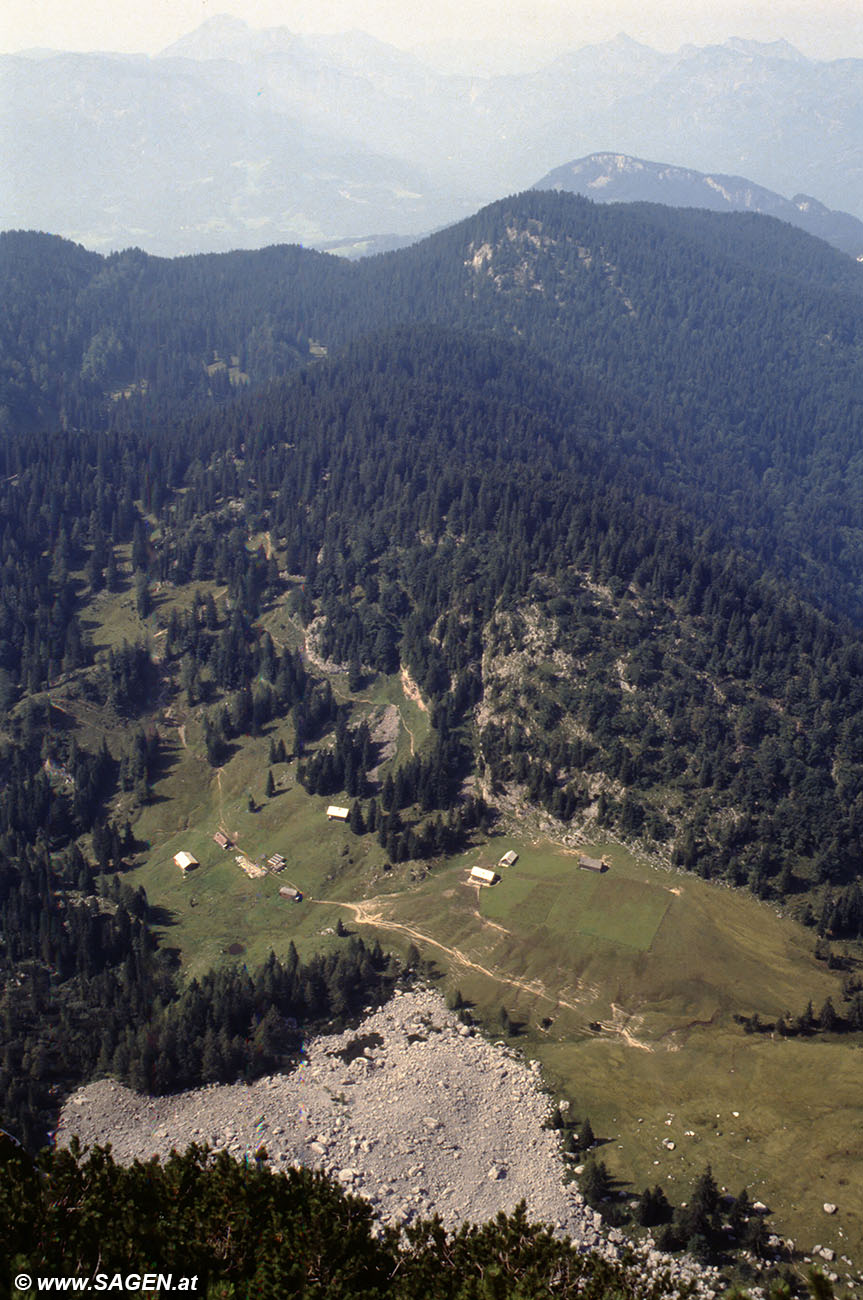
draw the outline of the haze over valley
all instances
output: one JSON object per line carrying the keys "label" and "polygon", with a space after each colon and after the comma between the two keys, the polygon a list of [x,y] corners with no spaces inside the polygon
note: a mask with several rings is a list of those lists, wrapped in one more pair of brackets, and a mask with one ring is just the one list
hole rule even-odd
{"label": "haze over valley", "polygon": [[0,228],[41,228],[103,251],[137,245],[152,253],[171,255],[291,242],[316,245],[365,237],[418,235],[463,217],[496,197],[534,185],[546,172],[601,149],[739,177],[784,196],[806,195],[829,207],[863,219],[863,162],[860,145],[861,59],[813,60],[785,43],[736,40],[664,53],[624,37],[566,52],[532,72],[497,76],[447,73],[359,31],[340,36],[298,36],[285,27],[260,31],[225,15],[213,18],[154,57],[37,52],[0,56],[0,136],[4,143],[4,181],[0,198]]}

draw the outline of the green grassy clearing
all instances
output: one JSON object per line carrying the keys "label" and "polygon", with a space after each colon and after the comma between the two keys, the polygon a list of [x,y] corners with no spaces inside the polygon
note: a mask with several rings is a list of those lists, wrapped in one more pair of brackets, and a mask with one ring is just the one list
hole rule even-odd
{"label": "green grassy clearing", "polygon": [[[245,744],[222,770],[222,793],[192,739],[163,783],[172,796],[145,809],[135,829],[151,838],[152,852],[134,874],[170,916],[163,940],[179,948],[190,976],[226,959],[228,945],[241,941],[249,965],[294,941],[303,954],[339,940],[321,933],[342,917],[350,929],[403,951],[414,941],[493,1025],[502,1004],[521,1025],[524,1053],[541,1060],[548,1079],[608,1143],[601,1151],[615,1174],[636,1189],[659,1180],[677,1200],[709,1161],[721,1182],[735,1192],[745,1184],[774,1210],[777,1227],[809,1248],[817,1240],[853,1257],[863,1252],[863,1102],[859,1090],[860,1047],[834,1041],[770,1040],[746,1036],[730,1019],[735,1010],[758,1010],[766,1017],[838,994],[838,978],[813,961],[811,936],[752,898],[640,863],[611,846],[612,870],[600,877],[575,869],[572,856],[551,845],[517,845],[521,859],[493,890],[466,885],[467,870],[475,861],[496,861],[511,843],[496,840],[437,868],[419,886],[381,868],[383,855],[374,836],[357,837],[325,817],[326,799],[310,797],[295,784],[293,764],[275,768],[280,792],[264,801],[267,737]],[[253,881],[211,839],[221,817],[250,858],[278,849],[289,859],[284,876],[306,894],[303,904],[289,904],[278,898],[279,876]],[[386,924],[378,928],[353,923],[348,913],[313,900],[359,901],[377,896]],[[183,846],[200,858],[201,869],[184,880],[170,859]],[[840,1215],[828,1220],[819,1207],[828,1199],[840,1205]],[[479,972],[445,951],[453,949],[491,974]],[[249,788],[263,807],[255,814],[247,810]],[[596,1019],[606,1027],[598,1036],[587,1028]],[[824,1077],[831,1078],[829,1106],[824,1100]],[[554,1021],[548,1033],[538,1026],[547,1015]],[[661,1146],[663,1137],[676,1142],[672,1153]],[[556,1005],[558,994],[573,1006]]]}
{"label": "green grassy clearing", "polygon": [[[338,909],[310,905],[310,898],[355,899],[403,880],[405,872],[382,873],[385,855],[374,836],[355,837],[344,824],[328,821],[324,810],[333,799],[308,795],[296,782],[296,762],[274,765],[275,797],[265,798],[270,737],[282,734],[291,742],[289,722],[274,722],[263,736],[244,739],[218,774],[206,762],[195,712],[183,726],[184,746],[178,728],[166,731],[164,775],[154,784],[154,802],[142,809],[135,823],[135,835],[150,846],[142,861],[127,877],[132,884],[143,884],[152,902],[164,911],[163,941],[179,951],[185,971],[196,975],[225,959],[229,945],[242,942],[248,964],[263,960],[271,949],[282,955],[292,939],[304,954],[333,941],[321,932],[350,915]],[[251,880],[234,859],[239,851],[255,862],[278,851],[288,860],[284,873]],[[374,694],[357,706],[360,713],[391,703],[416,709],[403,695],[398,677],[378,682]],[[183,878],[172,857],[183,848],[197,858],[201,867]],[[279,885],[289,882],[304,893],[304,902],[292,905],[278,896]],[[222,827],[236,847],[228,851],[220,850],[211,837]],[[249,794],[258,810],[249,811]]]}
{"label": "green grassy clearing", "polygon": [[[269,735],[249,740],[217,773],[207,765],[191,733],[188,748],[174,747],[172,771],[155,787],[156,800],[143,810],[134,830],[151,845],[145,861],[128,876],[131,884],[143,883],[150,899],[168,914],[162,940],[180,951],[185,971],[197,975],[223,959],[230,943],[243,943],[248,964],[263,960],[271,949],[283,955],[292,939],[304,953],[322,945],[321,930],[334,925],[339,912],[284,901],[278,894],[279,885],[289,882],[308,896],[352,894],[369,887],[370,869],[383,854],[370,854],[372,837],[356,838],[344,825],[326,820],[327,799],[309,796],[295,783],[295,764],[278,764],[273,770],[278,791],[269,801],[264,797]],[[284,872],[251,880],[234,858],[240,852],[255,862],[276,852],[288,860]],[[172,857],[183,848],[192,853],[202,865],[183,879]],[[235,847],[223,851],[211,837],[223,825]],[[249,812],[248,792],[252,793],[259,811]],[[169,788],[170,798],[160,797]]]}
{"label": "green grassy clearing", "polygon": [[[212,593],[217,604],[224,595],[226,587],[207,581],[199,581],[177,586],[154,583],[150,588],[152,610],[144,620],[138,617],[134,584],[129,573],[129,546],[115,548],[121,570],[118,591],[103,590],[89,600],[82,625],[91,637],[97,654],[119,646],[125,641],[129,643],[150,638],[154,655],[159,658],[160,644],[172,610],[184,611],[192,608],[196,592],[203,598]],[[84,583],[83,573],[77,577]]]}
{"label": "green grassy clearing", "polygon": [[492,889],[484,891],[481,897],[481,913],[508,926],[527,927],[546,924],[552,933],[566,939],[574,932],[645,951],[649,948],[672,900],[665,886],[609,873],[598,875],[578,868],[577,855],[525,849],[515,865],[501,870],[501,881]]}
{"label": "green grassy clearing", "polygon": [[[660,1041],[650,1053],[601,1036],[581,1041],[526,1038],[525,1049],[543,1061],[547,1078],[572,1099],[577,1116],[589,1114],[595,1131],[608,1141],[600,1153],[614,1173],[637,1190],[659,1181],[673,1199],[685,1199],[688,1187],[710,1162],[719,1183],[735,1194],[745,1185],[774,1212],[774,1228],[808,1250],[819,1242],[859,1260],[863,1241],[863,1101],[859,1090],[860,1048],[835,1041],[757,1039],[743,1035],[737,1027],[723,1023],[691,1031],[676,1051]],[[838,1216],[827,1218],[821,1206],[829,1200],[841,1207]],[[675,1142],[675,1150],[663,1148],[663,1138]],[[830,1079],[829,1097],[823,1081]]]}
{"label": "green grassy clearing", "polygon": [[[287,720],[273,723],[262,737],[244,738],[218,776],[205,761],[198,709],[187,709],[180,695],[170,700],[175,726],[161,724],[163,771],[155,783],[153,803],[139,810],[121,797],[116,812],[131,811],[136,837],[149,847],[127,878],[132,885],[142,884],[159,912],[162,941],[179,952],[185,972],[193,976],[226,959],[228,946],[241,942],[248,964],[264,959],[271,949],[282,954],[291,940],[306,954],[333,941],[320,931],[333,927],[342,912],[289,903],[279,897],[278,886],[288,882],[309,895],[352,898],[391,884],[381,871],[386,856],[372,836],[356,839],[346,826],[328,822],[324,811],[331,799],[310,797],[296,783],[296,762],[272,767],[277,789],[274,799],[264,797],[270,736],[282,734],[291,748],[292,730]],[[124,573],[119,592],[102,592],[89,604],[86,625],[98,653],[149,635],[158,656],[160,635],[173,609],[191,609],[196,593],[221,598],[225,589],[203,581],[155,592],[153,611],[145,621],[137,617],[133,587]],[[376,714],[390,703],[398,708],[401,721],[393,764],[407,757],[427,739],[430,729],[427,715],[404,693],[399,677],[376,678],[355,704],[356,716]],[[115,755],[123,751],[125,728],[104,708],[55,692],[58,702],[76,718],[79,742],[94,749],[105,734]],[[265,612],[261,621],[278,644],[302,649],[303,633],[282,602]],[[288,859],[283,873],[250,880],[234,858],[241,851],[254,861],[278,851]],[[184,879],[172,859],[183,848],[202,864]],[[221,826],[229,833],[236,847],[225,853],[211,838]],[[337,698],[349,699],[346,679],[332,678]],[[120,565],[128,564],[127,548],[117,548]],[[248,794],[256,800],[257,812],[248,811]]]}

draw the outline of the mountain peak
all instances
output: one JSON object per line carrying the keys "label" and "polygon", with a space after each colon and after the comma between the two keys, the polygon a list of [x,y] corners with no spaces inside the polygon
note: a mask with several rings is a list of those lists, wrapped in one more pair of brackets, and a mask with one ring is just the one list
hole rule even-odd
{"label": "mountain peak", "polygon": [[651,202],[673,207],[701,208],[719,212],[746,211],[772,216],[797,226],[857,258],[863,253],[863,224],[849,213],[833,211],[821,202],[801,194],[791,200],[744,177],[716,172],[704,173],[683,166],[646,160],[621,153],[597,152],[559,167],[546,174],[533,188],[550,189],[580,194],[600,202]]}
{"label": "mountain peak", "polygon": [[759,57],[785,60],[790,62],[805,63],[811,61],[786,40],[782,39],[766,42],[737,37],[730,37],[725,43],[726,48],[742,53]]}
{"label": "mountain peak", "polygon": [[236,61],[246,61],[260,54],[282,52],[288,49],[297,37],[286,27],[255,29],[242,19],[230,14],[224,13],[209,18],[202,24],[161,51],[160,57],[176,57],[204,61],[218,59],[228,59]]}

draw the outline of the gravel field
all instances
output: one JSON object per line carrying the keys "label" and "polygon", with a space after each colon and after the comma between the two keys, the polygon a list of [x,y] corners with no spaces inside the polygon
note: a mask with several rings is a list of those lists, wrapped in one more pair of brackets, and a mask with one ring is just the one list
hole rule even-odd
{"label": "gravel field", "polygon": [[[545,1222],[584,1247],[615,1257],[623,1238],[616,1230],[602,1231],[599,1216],[583,1203],[575,1184],[565,1184],[557,1134],[542,1127],[550,1109],[536,1063],[525,1062],[503,1046],[494,1046],[459,1022],[435,991],[418,989],[396,993],[384,1007],[369,1014],[357,1029],[307,1042],[301,1065],[292,1073],[264,1078],[251,1085],[216,1085],[169,1097],[142,1097],[108,1079],[89,1084],[67,1099],[57,1132],[57,1144],[66,1146],[74,1133],[86,1145],[109,1142],[120,1162],[166,1156],[195,1142],[243,1159],[265,1146],[272,1168],[299,1164],[328,1171],[345,1189],[367,1198],[382,1221],[399,1225],[437,1212],[448,1227],[484,1221],[525,1201],[531,1220]],[[680,1279],[696,1275],[687,1266],[645,1250],[644,1271],[670,1267]],[[705,1297],[713,1294],[711,1274],[698,1273]]]}

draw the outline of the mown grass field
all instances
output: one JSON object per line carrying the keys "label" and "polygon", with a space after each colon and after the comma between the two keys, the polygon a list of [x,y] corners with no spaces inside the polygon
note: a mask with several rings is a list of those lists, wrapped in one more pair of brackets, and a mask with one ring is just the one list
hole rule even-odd
{"label": "mown grass field", "polygon": [[665,886],[615,874],[598,874],[577,868],[577,855],[523,849],[516,865],[502,869],[499,885],[481,894],[481,913],[510,927],[544,926],[562,942],[575,933],[645,952],[653,941],[672,900]]}

